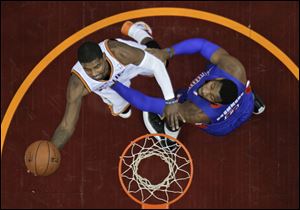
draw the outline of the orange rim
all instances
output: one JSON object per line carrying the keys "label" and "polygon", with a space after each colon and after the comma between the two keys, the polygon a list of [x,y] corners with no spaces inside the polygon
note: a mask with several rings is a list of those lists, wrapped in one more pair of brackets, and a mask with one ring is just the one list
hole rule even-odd
{"label": "orange rim", "polygon": [[[148,134],[141,136],[132,141],[131,142],[124,150],[121,156],[119,161],[118,172],[119,180],[123,189],[128,196],[137,203],[141,205],[143,209],[168,209],[168,207],[172,204],[176,202],[185,195],[189,188],[191,184],[193,177],[193,163],[192,158],[189,152],[185,146],[177,139],[165,134]],[[174,141],[180,145],[183,149],[187,155],[189,160],[190,160],[190,178],[182,194],[179,195],[179,196],[172,200],[166,203],[160,204],[154,204],[144,203],[136,198],[128,192],[128,191],[123,181],[122,176],[122,160],[129,148],[135,143],[143,139],[150,137],[155,137],[153,136],[158,136],[165,137]]]}
{"label": "orange rim", "polygon": [[142,205],[142,209],[169,209],[169,207],[168,203],[164,204],[160,204],[152,205],[143,203]]}

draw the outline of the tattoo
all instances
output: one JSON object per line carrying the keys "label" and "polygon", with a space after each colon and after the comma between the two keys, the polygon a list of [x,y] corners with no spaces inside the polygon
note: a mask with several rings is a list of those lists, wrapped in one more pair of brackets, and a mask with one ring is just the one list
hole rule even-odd
{"label": "tattoo", "polygon": [[123,43],[121,43],[116,40],[108,40],[107,45],[108,43],[109,48],[112,50],[117,47],[119,47],[125,44]]}
{"label": "tattoo", "polygon": [[120,42],[115,40],[109,40],[108,42],[108,46],[111,51],[116,59],[121,63],[124,65],[133,64],[138,66],[143,59],[144,57],[144,51],[138,48],[133,47],[125,43]]}

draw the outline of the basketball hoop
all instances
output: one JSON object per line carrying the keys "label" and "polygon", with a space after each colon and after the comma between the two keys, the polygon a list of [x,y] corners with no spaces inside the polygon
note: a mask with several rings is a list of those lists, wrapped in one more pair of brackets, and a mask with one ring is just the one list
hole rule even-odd
{"label": "basketball hoop", "polygon": [[[193,175],[193,165],[191,155],[184,145],[178,140],[170,136],[163,134],[148,134],[137,138],[130,143],[125,149],[120,157],[118,172],[120,182],[122,187],[128,196],[137,203],[141,205],[143,209],[168,209],[170,205],[178,201],[187,191],[191,184]],[[152,157],[159,157],[166,164],[169,171],[168,175],[159,183],[154,184],[146,178],[141,176],[139,173],[139,165],[143,160]],[[172,142],[171,147],[167,143],[162,144],[162,141]],[[155,173],[160,171],[153,168]]]}

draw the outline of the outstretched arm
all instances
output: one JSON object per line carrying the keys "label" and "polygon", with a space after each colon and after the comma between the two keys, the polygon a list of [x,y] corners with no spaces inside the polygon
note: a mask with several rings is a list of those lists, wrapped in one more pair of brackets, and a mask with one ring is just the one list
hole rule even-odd
{"label": "outstretched arm", "polygon": [[187,39],[178,43],[173,45],[172,47],[161,50],[157,49],[148,48],[145,50],[151,53],[157,57],[163,62],[171,58],[176,55],[185,55],[199,53],[204,57],[209,60],[212,56],[220,47],[217,45],[205,39],[201,38],[190,38],[192,39]]}
{"label": "outstretched arm", "polygon": [[208,60],[210,60],[212,55],[220,48],[219,46],[205,39],[201,38],[192,38],[183,41],[172,46],[171,53],[170,55],[179,55],[192,54],[199,53]]}
{"label": "outstretched arm", "polygon": [[222,48],[215,44],[205,39],[199,38],[193,38],[191,39],[185,40],[177,44],[173,45],[168,54],[171,56],[174,55],[190,54],[199,53],[213,64],[218,65],[218,67],[222,69],[235,77],[245,84],[247,80],[246,78],[246,74],[245,70],[243,66],[239,60],[232,56],[226,51]]}
{"label": "outstretched arm", "polygon": [[191,38],[178,43],[173,45],[171,48],[167,48],[162,50],[154,49],[147,49],[147,51],[153,54],[157,57],[164,61],[173,57],[173,56],[199,53],[205,58],[222,69],[235,77],[245,84],[247,82],[245,69],[239,60],[229,54],[229,53],[219,46],[205,39],[201,38]]}
{"label": "outstretched arm", "polygon": [[51,139],[51,141],[60,151],[67,142],[73,133],[75,129],[75,126],[78,120],[79,116],[82,98],[83,96],[88,94],[87,90],[79,79],[74,75],[72,75],[69,80],[68,84],[67,93],[67,100],[65,112],[62,120],[56,129]]}
{"label": "outstretched arm", "polygon": [[163,117],[163,114],[165,106],[165,100],[161,98],[157,98],[148,96],[142,93],[141,92],[128,87],[119,82],[116,82],[111,88],[114,90],[133,106],[140,110],[145,111],[151,112],[162,115]]}

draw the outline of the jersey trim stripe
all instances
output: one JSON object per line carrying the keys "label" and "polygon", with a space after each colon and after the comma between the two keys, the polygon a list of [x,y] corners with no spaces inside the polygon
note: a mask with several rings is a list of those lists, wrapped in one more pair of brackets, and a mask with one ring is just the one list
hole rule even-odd
{"label": "jersey trim stripe", "polygon": [[121,113],[125,111],[130,105],[129,103],[128,105],[127,105],[123,108],[124,109],[119,112],[120,113],[115,113],[113,110],[113,109],[112,105],[108,105],[109,109],[110,109],[111,113],[113,116],[117,116]]}
{"label": "jersey trim stripe", "polygon": [[123,110],[118,113],[115,113],[113,110],[113,109],[112,105],[108,105],[108,107],[111,113],[111,115],[116,116],[117,116],[121,113],[125,111],[130,105],[131,104],[127,104],[123,109]]}
{"label": "jersey trim stripe", "polygon": [[117,60],[118,60],[113,54],[109,47],[108,46],[108,40],[107,38],[104,42],[104,45],[106,49],[112,57],[116,59]]}
{"label": "jersey trim stripe", "polygon": [[91,90],[84,79],[83,79],[79,73],[73,69],[72,68],[71,73],[73,73],[79,78],[86,88],[91,94],[92,91]]}

